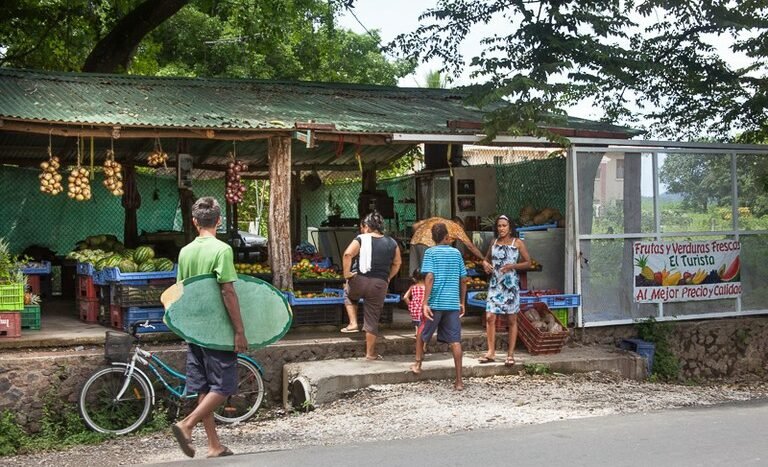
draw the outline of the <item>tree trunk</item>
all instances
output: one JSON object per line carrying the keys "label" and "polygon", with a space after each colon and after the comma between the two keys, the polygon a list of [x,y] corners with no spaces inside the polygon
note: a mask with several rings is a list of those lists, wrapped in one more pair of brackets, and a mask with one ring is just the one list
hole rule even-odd
{"label": "tree trunk", "polygon": [[130,64],[134,52],[145,36],[177,12],[190,1],[188,0],[146,0],[118,21],[109,33],[97,43],[85,61],[82,71],[87,72],[110,73],[125,71]]}
{"label": "tree trunk", "polygon": [[280,289],[292,289],[291,260],[290,198],[291,194],[291,139],[287,136],[278,136],[269,138],[268,145],[268,158],[270,182],[269,237],[269,252],[270,262],[273,274],[273,284]]}

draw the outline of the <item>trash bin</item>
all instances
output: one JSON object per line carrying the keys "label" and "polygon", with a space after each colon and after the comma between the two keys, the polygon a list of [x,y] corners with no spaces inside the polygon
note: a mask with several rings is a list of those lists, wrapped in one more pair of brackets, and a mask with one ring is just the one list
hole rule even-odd
{"label": "trash bin", "polygon": [[624,339],[619,343],[619,347],[625,350],[629,350],[638,354],[646,359],[647,375],[652,374],[654,360],[655,344],[641,339]]}

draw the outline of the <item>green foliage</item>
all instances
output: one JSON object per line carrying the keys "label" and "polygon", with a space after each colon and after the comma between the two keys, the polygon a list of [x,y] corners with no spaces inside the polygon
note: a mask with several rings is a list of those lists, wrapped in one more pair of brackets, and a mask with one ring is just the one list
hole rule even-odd
{"label": "green foliage", "polygon": [[22,446],[26,443],[28,436],[19,426],[13,413],[6,410],[0,414],[0,456],[8,456],[16,454]]}
{"label": "green foliage", "polygon": [[548,364],[540,363],[528,363],[523,365],[525,372],[530,375],[545,375],[552,374],[552,369]]}
{"label": "green foliage", "polygon": [[[171,76],[241,77],[267,79],[291,79],[395,85],[398,78],[411,72],[415,66],[405,61],[389,61],[380,51],[378,33],[360,34],[336,28],[336,20],[341,4],[335,0],[256,0],[244,2],[222,2],[206,0],[193,0],[141,40],[126,72],[133,74]],[[22,0],[17,2],[5,2],[0,8],[0,49],[6,52],[0,56],[0,65],[22,68],[79,71],[97,42],[122,18],[144,0],[53,0],[44,2]]]}
{"label": "green foliage", "polygon": [[[641,115],[655,123],[650,127],[654,136],[697,136],[708,133],[727,139],[735,128],[745,129],[745,137],[754,142],[768,135],[765,77],[768,7],[762,2],[712,2],[701,0],[674,2],[655,0],[624,2],[612,0],[541,0],[537,1],[477,0],[439,0],[421,15],[419,29],[399,36],[388,47],[412,62],[435,60],[445,64],[442,71],[458,76],[468,67],[471,76],[479,81],[474,101],[494,111],[488,123],[487,133],[505,130],[515,134],[545,134],[538,124],[559,126],[567,106],[588,100],[603,109],[605,120],[635,122]],[[462,43],[483,24],[504,24],[480,40],[485,50],[468,59],[462,55]],[[739,69],[726,62],[727,55],[746,54],[753,63]],[[718,43],[730,45],[716,48],[712,45],[714,36]]]}
{"label": "green foliage", "polygon": [[678,380],[680,371],[678,358],[671,351],[669,340],[674,329],[671,323],[665,323],[656,321],[652,316],[645,320],[637,321],[636,328],[640,339],[651,342],[655,344],[654,361],[651,378],[655,380],[668,381]]}

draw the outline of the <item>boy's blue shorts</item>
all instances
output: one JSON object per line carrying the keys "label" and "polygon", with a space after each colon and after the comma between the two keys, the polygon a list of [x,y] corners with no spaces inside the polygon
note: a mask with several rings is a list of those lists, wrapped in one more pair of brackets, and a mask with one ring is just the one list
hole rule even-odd
{"label": "boy's blue shorts", "polygon": [[433,320],[424,318],[421,323],[420,331],[423,341],[428,342],[432,337],[436,330],[438,342],[447,343],[461,343],[461,322],[459,310],[432,310],[433,314]]}
{"label": "boy's blue shorts", "polygon": [[204,348],[189,342],[186,366],[186,392],[205,393],[214,392],[221,395],[228,396],[236,394],[238,388],[237,359],[237,353],[233,351],[224,351]]}

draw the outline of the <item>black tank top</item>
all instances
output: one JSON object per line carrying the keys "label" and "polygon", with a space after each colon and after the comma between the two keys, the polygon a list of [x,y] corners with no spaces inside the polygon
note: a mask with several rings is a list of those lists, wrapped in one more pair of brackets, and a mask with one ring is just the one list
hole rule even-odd
{"label": "black tank top", "polygon": [[[397,245],[394,239],[386,236],[380,237],[372,237],[372,253],[371,270],[362,275],[366,277],[376,278],[388,280],[390,271],[394,258]],[[359,256],[356,256],[353,260],[351,271],[359,273]],[[361,239],[359,235],[354,239],[361,245]]]}

